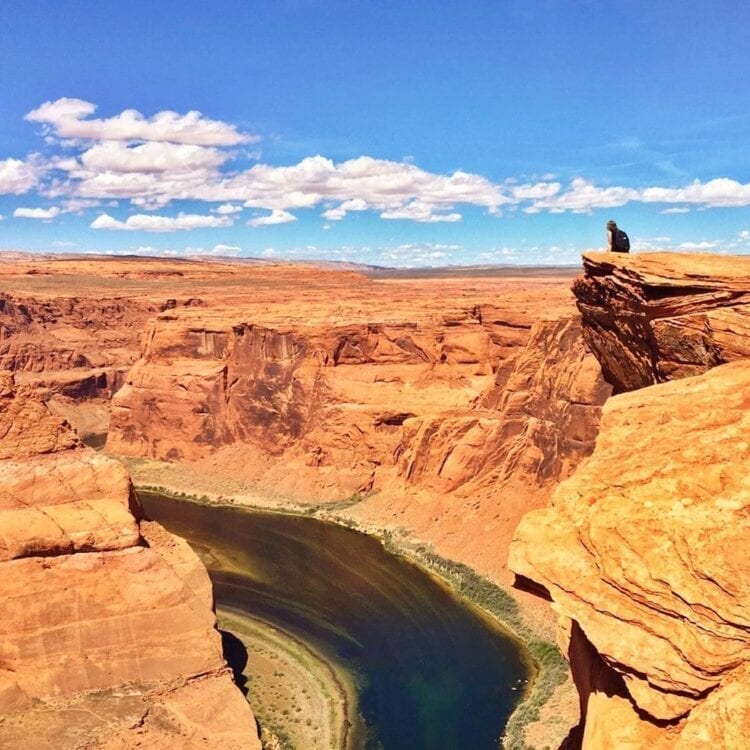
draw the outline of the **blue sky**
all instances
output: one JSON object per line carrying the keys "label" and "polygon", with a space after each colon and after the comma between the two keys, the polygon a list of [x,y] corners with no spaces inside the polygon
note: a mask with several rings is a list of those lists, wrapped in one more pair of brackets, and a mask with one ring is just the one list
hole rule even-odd
{"label": "blue sky", "polygon": [[290,0],[275,2],[29,2],[9,2],[0,31],[0,247],[9,249],[334,258],[390,265],[473,263],[575,263],[581,250],[602,245],[606,219],[613,218],[630,233],[635,249],[663,248],[725,252],[750,252],[750,60],[745,45],[750,12],[743,3],[511,0],[507,2],[355,2]]}

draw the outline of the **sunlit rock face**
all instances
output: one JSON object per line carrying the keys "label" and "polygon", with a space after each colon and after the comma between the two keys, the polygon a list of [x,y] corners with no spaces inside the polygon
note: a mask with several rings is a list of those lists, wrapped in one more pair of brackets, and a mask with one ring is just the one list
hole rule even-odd
{"label": "sunlit rock face", "polygon": [[580,321],[574,316],[538,322],[533,327],[527,344],[499,366],[494,382],[469,409],[459,412],[438,413],[429,419],[409,419],[399,464],[399,473],[407,483],[443,492],[460,491],[469,496],[482,489],[497,489],[497,485],[515,479],[537,486],[565,477],[593,448],[601,407],[610,392],[597,362],[587,349],[581,336]]}
{"label": "sunlit rock face", "polygon": [[493,380],[470,405],[406,419],[397,451],[397,473],[383,484],[380,492],[350,511],[362,520],[408,529],[449,556],[467,562],[497,580],[511,582],[506,565],[511,535],[522,515],[531,508],[544,506],[557,483],[568,476],[593,449],[603,404],[610,392],[597,361],[584,344],[577,315],[567,315],[534,323],[526,344],[500,364]]}
{"label": "sunlit rock face", "polygon": [[236,462],[245,477],[275,490],[307,498],[351,495],[374,488],[385,470],[395,469],[405,421],[445,409],[468,407],[492,381],[498,364],[527,343],[533,319],[517,310],[471,307],[413,312],[373,311],[371,320],[326,320],[314,325],[303,319],[305,311],[293,310],[286,322],[258,323],[247,312],[186,310],[159,314],[147,332],[142,353],[113,402],[107,449],[120,454],[142,456],[172,461],[197,461],[219,453],[225,468]]}
{"label": "sunlit rock face", "polygon": [[659,382],[699,374],[719,364],[750,356],[750,258],[697,254],[651,253],[626,256],[612,253],[586,253],[584,257],[584,273],[574,282],[573,289],[583,318],[586,341],[601,363],[605,376],[618,392],[636,389]]}
{"label": "sunlit rock face", "polygon": [[[0,373],[0,591],[4,611],[0,623],[0,746],[17,748],[130,747],[161,747],[170,742],[182,747],[258,747],[254,719],[241,693],[234,687],[223,657],[212,604],[211,586],[205,568],[186,544],[156,525],[140,521],[140,508],[123,465],[85,448],[64,421],[50,414],[29,388],[15,386],[11,373]],[[222,709],[220,724],[206,707],[219,704],[232,708]]]}
{"label": "sunlit rock face", "polygon": [[[646,299],[644,268],[662,268],[659,278],[676,277],[689,261],[694,278],[690,293],[682,281],[680,303],[668,309],[675,315],[668,325],[685,325],[688,339],[694,334],[696,316],[703,316],[702,337],[714,359],[685,361],[678,337],[670,348],[651,346],[656,339],[618,332],[614,316],[600,329],[599,307],[584,312],[584,331],[608,373],[619,373],[622,390],[647,384],[630,375],[644,362],[643,379],[673,380],[612,397],[605,405],[595,450],[555,492],[549,507],[528,513],[517,529],[508,561],[512,571],[546,589],[560,618],[560,644],[569,657],[580,695],[582,723],[571,739],[587,748],[630,746],[676,748],[742,747],[750,731],[747,664],[750,657],[750,487],[746,477],[749,458],[750,361],[742,359],[742,293],[716,291],[728,280],[711,276],[724,262],[702,264],[701,258],[659,255],[654,258],[615,259],[587,257],[586,276],[575,285],[579,301],[592,288],[626,291],[628,300]],[[717,338],[717,326],[708,293],[721,320],[733,319],[732,335]],[[651,317],[645,330],[657,332],[664,319]],[[726,359],[740,360],[709,369]]]}
{"label": "sunlit rock face", "polygon": [[0,293],[0,370],[14,371],[24,383],[33,384],[37,390],[46,394],[56,393],[73,398],[111,397],[120,385],[125,372],[135,358],[144,321],[159,309],[147,302],[115,296],[95,299],[75,295],[76,287],[67,289],[69,296],[63,296],[63,283],[51,297]]}

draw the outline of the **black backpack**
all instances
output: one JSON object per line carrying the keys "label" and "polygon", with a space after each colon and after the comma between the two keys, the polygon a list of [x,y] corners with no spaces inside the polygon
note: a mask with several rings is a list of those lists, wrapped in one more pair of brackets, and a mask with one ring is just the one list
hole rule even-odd
{"label": "black backpack", "polygon": [[616,252],[628,253],[630,249],[630,243],[629,238],[626,232],[620,229],[614,231],[613,240],[613,250]]}

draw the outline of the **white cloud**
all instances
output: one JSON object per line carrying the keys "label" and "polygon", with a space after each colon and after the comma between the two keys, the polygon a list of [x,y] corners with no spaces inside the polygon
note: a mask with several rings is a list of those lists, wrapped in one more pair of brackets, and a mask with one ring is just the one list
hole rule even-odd
{"label": "white cloud", "polygon": [[261,257],[266,258],[272,258],[276,257],[276,250],[270,247],[265,249],[261,252]]}
{"label": "white cloud", "polygon": [[366,201],[360,198],[354,198],[343,202],[334,208],[329,209],[323,212],[322,216],[327,219],[333,221],[338,221],[344,218],[347,212],[355,211],[364,211],[368,209],[368,205]]}
{"label": "white cloud", "polygon": [[99,206],[101,202],[96,199],[74,198],[62,201],[61,207],[64,213],[75,213],[81,216],[87,209]]}
{"label": "white cloud", "polygon": [[531,200],[541,200],[550,199],[559,193],[562,185],[558,182],[539,182],[532,184],[525,184],[511,187],[511,193],[516,201]]}
{"label": "white cloud", "polygon": [[14,210],[13,216],[17,218],[23,218],[45,220],[50,220],[55,218],[61,213],[61,209],[56,206],[48,208],[26,208],[22,207]]}
{"label": "white cloud", "polygon": [[382,265],[390,265],[408,268],[419,266],[431,266],[445,264],[451,256],[463,251],[463,246],[455,244],[427,243],[406,243],[391,247],[379,248],[374,255],[367,260]]}
{"label": "white cloud", "polygon": [[631,241],[633,249],[639,251],[658,251],[667,249],[672,246],[672,239],[668,236],[657,236],[653,237],[634,237]]}
{"label": "white cloud", "polygon": [[[621,187],[612,187],[602,188],[583,178],[576,178],[571,181],[569,188],[565,192],[559,193],[559,185],[557,190],[550,189],[550,194],[534,200],[531,206],[524,210],[529,213],[534,213],[545,210],[555,213],[570,211],[574,213],[589,213],[598,208],[608,208],[622,206],[631,201],[638,200],[639,194],[636,189]],[[533,187],[541,193],[544,183],[539,183]],[[552,182],[552,187],[558,184]]]}
{"label": "white cloud", "polygon": [[324,218],[336,220],[350,210],[364,210],[362,206],[389,214],[404,212],[406,219],[411,212],[419,220],[453,208],[455,204],[465,203],[478,205],[493,209],[510,201],[499,186],[478,175],[456,172],[448,176],[431,173],[409,164],[376,159],[364,156],[337,164],[321,155],[304,159],[296,165],[281,168],[258,164],[246,171],[212,185],[205,184],[192,197],[205,200],[243,200],[245,207],[286,210],[311,207],[332,201],[340,201],[340,205],[325,211]]}
{"label": "white cloud", "polygon": [[58,240],[51,243],[53,247],[66,248],[71,248],[78,247],[78,243],[71,241],[60,241]]}
{"label": "white cloud", "polygon": [[364,156],[337,163],[318,154],[284,167],[258,163],[246,170],[230,171],[226,164],[246,150],[233,148],[257,140],[230,123],[209,119],[197,112],[182,114],[164,110],[149,118],[134,110],[125,110],[109,118],[95,118],[95,104],[70,97],[42,104],[26,116],[27,120],[42,123],[52,145],[67,147],[43,164],[39,158],[0,160],[0,192],[24,193],[39,183],[46,169],[50,172],[39,194],[58,202],[63,211],[83,211],[100,201],[125,200],[145,211],[160,209],[175,201],[202,201],[218,206],[209,210],[215,216],[228,217],[241,212],[241,206],[271,212],[248,222],[255,227],[295,221],[295,209],[320,207],[328,228],[354,211],[373,211],[386,220],[406,220],[424,223],[461,221],[461,206],[475,206],[497,216],[503,207],[516,207],[528,213],[590,213],[635,202],[660,204],[661,214],[676,214],[722,206],[750,206],[750,185],[725,177],[678,187],[601,186],[579,175],[565,185],[554,173],[497,183],[482,176],[460,170],[445,175],[421,169],[410,160],[398,162]]}
{"label": "white cloud", "polygon": [[223,244],[217,244],[210,251],[210,255],[227,256],[235,257],[241,255],[242,249],[238,246],[229,245]]}
{"label": "white cloud", "polygon": [[9,158],[10,159],[0,160],[0,194],[14,194],[19,195],[27,192],[33,188],[37,183],[40,170],[32,163],[22,161],[17,159]]}
{"label": "white cloud", "polygon": [[738,239],[743,240],[750,240],[750,230],[742,230],[738,235]]}
{"label": "white cloud", "polygon": [[212,209],[213,212],[222,215],[230,215],[241,212],[244,207],[227,203],[221,205],[214,209]]}
{"label": "white cloud", "polygon": [[672,188],[650,187],[641,191],[639,199],[644,202],[671,203],[687,203],[696,204],[708,207],[742,207],[750,205],[750,183],[743,184],[728,178],[717,178],[704,183],[698,180],[683,188]]}
{"label": "white cloud", "polygon": [[263,216],[252,219],[247,222],[248,225],[254,227],[282,224],[296,221],[298,219],[293,215],[285,210],[273,209],[270,215]]}
{"label": "white cloud", "polygon": [[424,223],[447,222],[455,222],[460,221],[462,217],[460,213],[434,213],[434,206],[422,201],[415,200],[408,204],[401,207],[384,211],[379,216],[384,219],[406,219]]}
{"label": "white cloud", "polygon": [[60,163],[59,168],[77,171],[82,178],[101,172],[130,173],[159,173],[182,172],[198,170],[213,170],[227,161],[229,154],[216,148],[197,145],[161,142],[148,142],[135,145],[114,141],[107,141],[93,146],[82,153],[77,161],[69,158]]}
{"label": "white cloud", "polygon": [[25,120],[43,123],[51,133],[66,139],[74,139],[132,141],[153,141],[210,146],[231,146],[257,141],[258,137],[238,132],[235,126],[219,121],[204,118],[200,112],[192,111],[182,115],[168,110],[159,112],[149,119],[136,110],[126,110],[110,118],[98,119],[90,117],[97,108],[95,104],[74,98],[61,98],[53,102],[46,102],[26,115]]}
{"label": "white cloud", "polygon": [[101,229],[125,231],[141,231],[158,232],[189,231],[193,229],[227,227],[233,224],[232,218],[225,216],[212,216],[180,213],[175,217],[170,217],[140,214],[130,216],[124,221],[118,220],[107,214],[101,214],[89,226],[94,229]]}
{"label": "white cloud", "polygon": [[711,250],[717,247],[718,243],[711,241],[701,241],[699,242],[683,242],[678,245],[678,249],[692,251]]}

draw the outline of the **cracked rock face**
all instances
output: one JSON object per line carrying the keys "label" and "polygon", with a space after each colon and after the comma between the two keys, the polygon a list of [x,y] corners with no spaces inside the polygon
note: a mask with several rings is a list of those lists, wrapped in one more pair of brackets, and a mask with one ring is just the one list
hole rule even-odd
{"label": "cracked rock face", "polygon": [[750,491],[746,468],[750,465],[750,328],[750,259],[660,253],[628,256],[591,253],[584,255],[584,274],[573,283],[586,339],[618,394],[606,402],[594,451],[554,493],[549,507],[526,514],[511,545],[509,564],[522,586],[543,587],[560,617],[559,641],[570,662],[581,701],[581,723],[571,735],[571,747],[735,748],[746,746],[750,730]]}
{"label": "cracked rock face", "polygon": [[747,664],[750,659],[750,483],[746,472],[750,461],[750,362],[742,361],[721,366],[697,377],[662,384],[612,398],[606,403],[595,451],[556,491],[549,508],[530,512],[519,525],[511,548],[510,568],[546,588],[564,622],[564,643],[581,693],[585,748],[600,748],[612,736],[660,747],[741,747],[750,733]]}
{"label": "cracked rock face", "polygon": [[[4,604],[0,626],[0,746],[17,748],[160,747],[173,743],[181,747],[258,748],[253,717],[246,702],[232,682],[222,654],[207,572],[188,545],[154,524],[141,522],[138,503],[123,465],[85,448],[64,421],[51,415],[27,388],[16,389],[10,373],[0,373],[0,595]],[[223,726],[218,726],[206,706],[220,703],[226,706]]]}
{"label": "cracked rock face", "polygon": [[606,378],[618,392],[633,390],[657,383],[699,374],[717,365],[750,356],[750,258],[694,254],[653,253],[626,256],[610,253],[586,253],[584,257],[584,273],[572,286],[583,318],[586,341],[599,360]]}

